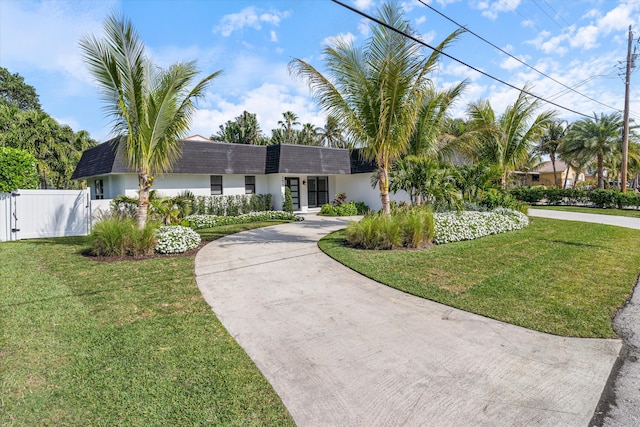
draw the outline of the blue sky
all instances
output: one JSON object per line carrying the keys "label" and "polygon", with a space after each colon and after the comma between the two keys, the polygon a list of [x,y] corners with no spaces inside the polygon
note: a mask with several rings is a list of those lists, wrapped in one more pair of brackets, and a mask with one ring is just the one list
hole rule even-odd
{"label": "blue sky", "polygon": [[[303,123],[324,124],[325,117],[311,99],[305,83],[288,76],[287,65],[292,58],[301,58],[322,70],[322,49],[336,37],[348,38],[359,44],[367,39],[369,23],[360,16],[328,0],[159,0],[95,0],[55,1],[1,0],[0,5],[0,65],[20,74],[38,91],[44,109],[60,122],[69,124],[76,130],[84,129],[101,142],[109,136],[109,121],[104,116],[98,91],[81,59],[78,41],[85,34],[101,35],[103,19],[111,12],[123,13],[132,20],[155,62],[164,67],[179,61],[196,60],[203,74],[223,70],[222,76],[215,80],[205,99],[201,101],[191,131],[209,137],[223,123],[237,116],[244,110],[257,114],[263,131],[269,135],[284,111],[294,111]],[[535,68],[605,105],[622,111],[624,99],[624,83],[621,66],[626,57],[628,26],[633,25],[636,41],[640,35],[640,1],[588,0],[422,0],[434,8]],[[467,33],[447,53],[477,68],[519,87],[529,82],[534,93],[573,110],[587,114],[607,112],[611,109],[564,88]],[[516,91],[450,60],[445,60],[432,78],[438,87],[445,88],[468,77],[470,84],[454,109],[454,115],[463,117],[466,103],[486,98],[498,113],[515,100]],[[435,45],[458,27],[416,0],[400,1],[410,23],[427,43]],[[640,72],[632,75],[631,112],[640,122]],[[380,0],[344,0],[363,12],[375,15]],[[575,120],[581,116],[551,106],[547,108],[558,110],[561,118]]]}

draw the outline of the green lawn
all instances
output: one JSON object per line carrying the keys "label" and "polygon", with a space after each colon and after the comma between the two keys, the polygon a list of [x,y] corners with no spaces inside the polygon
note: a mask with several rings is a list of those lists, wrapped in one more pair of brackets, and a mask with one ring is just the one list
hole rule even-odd
{"label": "green lawn", "polygon": [[[0,243],[0,320],[1,330],[0,353],[0,374],[1,378],[0,425],[118,425],[139,426],[162,425],[293,425],[293,421],[278,396],[246,354],[226,331],[201,296],[194,279],[194,257],[185,256],[105,263],[85,258],[81,253],[88,245],[88,238],[80,237]],[[226,233],[211,229],[202,233],[211,236]],[[243,224],[243,229],[266,224]],[[235,228],[228,226],[227,235]]]}
{"label": "green lawn", "polygon": [[588,337],[616,337],[611,325],[611,319],[617,307],[621,306],[630,295],[640,270],[640,231],[612,226],[535,218],[529,227],[518,231],[485,237],[480,239],[437,246],[421,250],[371,251],[353,249],[344,246],[344,231],[335,232],[321,240],[320,248],[336,260],[373,279],[406,292],[451,306],[531,329],[565,336]]}
{"label": "green lawn", "polygon": [[640,218],[640,210],[620,209],[607,209],[586,207],[574,206],[531,206],[532,209],[556,210],[561,211],[576,212],[608,215],[629,217]]}

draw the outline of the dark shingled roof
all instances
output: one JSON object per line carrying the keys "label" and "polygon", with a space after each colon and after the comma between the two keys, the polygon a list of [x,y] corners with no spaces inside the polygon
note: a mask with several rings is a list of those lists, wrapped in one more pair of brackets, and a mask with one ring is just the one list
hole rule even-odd
{"label": "dark shingled roof", "polygon": [[350,154],[350,166],[351,174],[366,173],[371,173],[377,170],[377,167],[375,163],[369,160],[364,160],[362,153],[362,149],[353,149]]}
{"label": "dark shingled roof", "polygon": [[[350,154],[348,150],[296,145],[283,145],[261,146],[199,141],[183,141],[182,154],[169,173],[180,174],[255,174],[286,173],[328,175],[372,172],[376,165],[360,160],[357,154],[357,150]],[[135,173],[126,164],[124,157],[112,140],[85,151],[73,174],[71,179],[80,179],[113,173]]]}

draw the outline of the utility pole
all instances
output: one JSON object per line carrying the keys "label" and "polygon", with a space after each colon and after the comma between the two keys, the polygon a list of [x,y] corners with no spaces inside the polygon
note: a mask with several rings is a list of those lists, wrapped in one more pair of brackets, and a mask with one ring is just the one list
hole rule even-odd
{"label": "utility pole", "polygon": [[626,192],[627,175],[628,153],[629,122],[629,104],[630,82],[630,77],[632,65],[632,51],[631,53],[633,35],[631,24],[629,27],[628,44],[628,48],[626,64],[625,95],[625,99],[623,123],[622,157],[621,174],[621,192]]}

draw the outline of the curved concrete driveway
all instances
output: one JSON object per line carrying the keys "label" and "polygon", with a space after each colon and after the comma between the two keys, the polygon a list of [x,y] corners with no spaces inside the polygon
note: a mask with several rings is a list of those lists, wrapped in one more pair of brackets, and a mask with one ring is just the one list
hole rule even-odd
{"label": "curved concrete driveway", "polygon": [[565,338],[535,332],[475,315],[406,294],[365,278],[327,257],[316,248],[318,239],[333,230],[344,227],[345,220],[309,216],[305,221],[239,233],[210,243],[197,254],[195,266],[197,282],[205,298],[229,332],[246,351],[276,390],[299,426],[360,426],[423,425],[435,426],[492,425],[532,425],[587,426],[621,346],[621,341]]}

